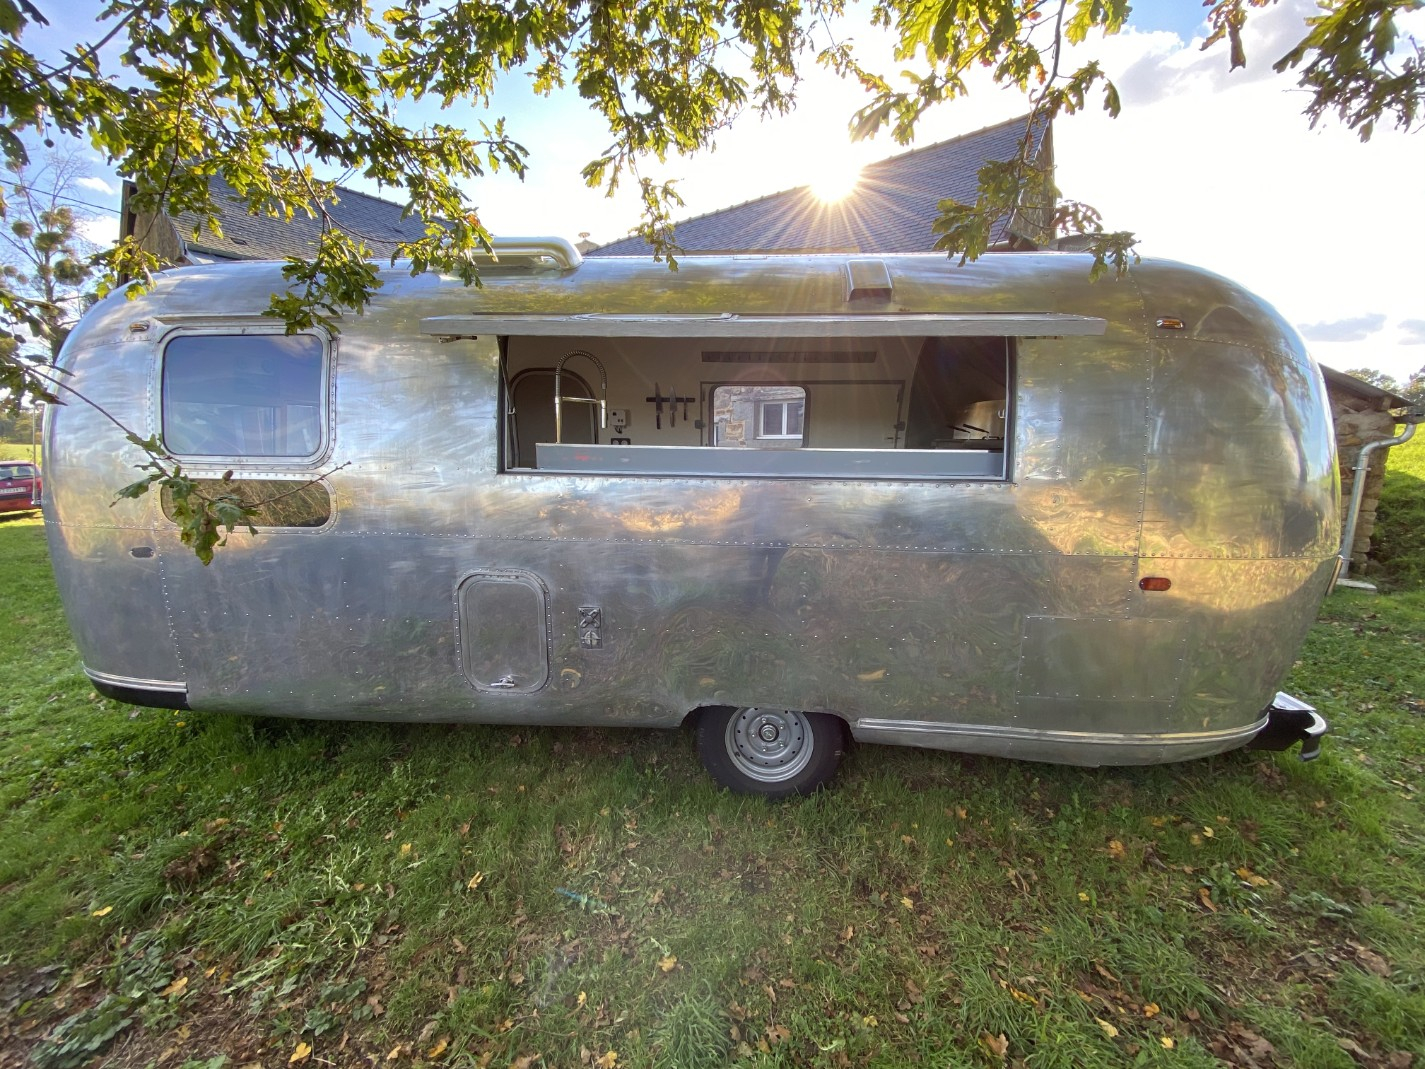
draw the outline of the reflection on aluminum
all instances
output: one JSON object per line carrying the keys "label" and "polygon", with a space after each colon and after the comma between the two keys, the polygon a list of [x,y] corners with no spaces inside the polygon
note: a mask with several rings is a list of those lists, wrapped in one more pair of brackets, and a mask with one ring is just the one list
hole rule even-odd
{"label": "reflection on aluminum", "polygon": [[[1074,763],[1130,763],[1200,756],[1239,745],[1256,732],[1336,566],[1338,482],[1323,381],[1295,334],[1270,307],[1215,276],[1175,264],[1143,263],[1131,284],[1090,284],[1082,257],[1002,255],[959,268],[937,256],[885,256],[895,299],[847,298],[846,257],[688,258],[677,273],[641,259],[561,260],[532,255],[491,265],[482,290],[394,268],[367,314],[346,320],[330,347],[328,448],[310,474],[329,468],[330,519],[320,528],[237,532],[207,569],[182,544],[154,495],[109,506],[142,454],[86,405],[48,409],[46,521],[57,578],[83,659],[94,677],[182,686],[193,709],[357,719],[673,726],[703,706],[834,712],[862,739]],[[661,325],[705,338],[748,336],[750,320],[785,320],[797,338],[862,314],[882,317],[877,336],[887,316],[959,317],[970,337],[1014,321],[1016,364],[1001,478],[668,475],[501,471],[501,337],[487,333],[441,345],[436,321],[565,317],[568,337],[619,338],[630,317],[655,338]],[[177,324],[213,331],[259,324],[282,265],[251,263],[195,267],[162,274],[146,296],[101,301],[71,334],[61,362],[72,384],[142,436],[161,432],[158,349]],[[184,465],[197,478],[293,479],[294,466],[226,457]],[[1142,575],[1170,578],[1170,590],[1140,590]],[[1165,313],[1185,329],[1157,330]]]}

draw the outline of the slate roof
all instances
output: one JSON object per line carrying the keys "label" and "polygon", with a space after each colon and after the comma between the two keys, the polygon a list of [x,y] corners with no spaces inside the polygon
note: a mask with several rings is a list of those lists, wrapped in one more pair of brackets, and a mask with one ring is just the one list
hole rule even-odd
{"label": "slate roof", "polygon": [[1391,409],[1409,409],[1422,407],[1399,394],[1381,388],[1346,373],[1324,365],[1320,365],[1329,390],[1339,391],[1376,405],[1380,410]]}
{"label": "slate roof", "polygon": [[[298,212],[290,220],[250,214],[234,190],[216,175],[209,183],[218,209],[223,233],[220,237],[204,226],[195,239],[193,230],[200,217],[187,211],[172,217],[173,225],[191,257],[206,260],[282,259],[291,256],[311,255],[317,246],[321,228],[320,220]],[[337,201],[328,210],[344,231],[365,241],[375,258],[390,258],[398,241],[419,239],[424,233],[423,221],[415,215],[402,219],[404,206],[344,187],[337,187]]]}
{"label": "slate roof", "polygon": [[[970,134],[917,149],[865,166],[855,192],[833,205],[822,202],[805,185],[675,223],[675,241],[685,254],[749,252],[849,252],[878,253],[934,251],[935,236],[931,229],[939,201],[951,198],[972,204],[976,196],[978,170],[986,161],[1011,159],[1017,153],[1029,116],[1022,116]],[[641,237],[631,236],[604,244],[586,256],[651,255],[652,249]],[[1047,124],[1037,128],[1035,152],[1052,152],[1052,139]],[[991,245],[1010,238],[1010,217],[996,223]]]}

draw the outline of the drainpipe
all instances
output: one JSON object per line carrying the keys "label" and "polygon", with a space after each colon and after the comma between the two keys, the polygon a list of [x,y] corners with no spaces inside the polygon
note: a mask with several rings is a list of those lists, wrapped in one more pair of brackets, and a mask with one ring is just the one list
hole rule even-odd
{"label": "drainpipe", "polygon": [[1340,557],[1341,564],[1337,571],[1337,585],[1345,580],[1349,572],[1352,555],[1352,548],[1362,503],[1368,466],[1374,452],[1406,443],[1413,437],[1417,424],[1425,419],[1425,410],[1411,410],[1396,420],[1407,425],[1405,430],[1394,438],[1368,443],[1361,448],[1354,470],[1352,497],[1346,520]]}

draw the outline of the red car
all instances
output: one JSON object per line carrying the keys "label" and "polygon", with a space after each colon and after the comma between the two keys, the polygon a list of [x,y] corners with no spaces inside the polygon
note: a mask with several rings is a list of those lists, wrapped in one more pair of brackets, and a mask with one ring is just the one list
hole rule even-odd
{"label": "red car", "polygon": [[32,510],[40,507],[42,492],[42,481],[38,468],[30,462],[0,461],[0,513]]}

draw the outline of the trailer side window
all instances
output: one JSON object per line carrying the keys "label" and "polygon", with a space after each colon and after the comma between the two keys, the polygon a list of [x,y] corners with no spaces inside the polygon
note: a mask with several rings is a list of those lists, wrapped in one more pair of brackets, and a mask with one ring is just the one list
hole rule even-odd
{"label": "trailer side window", "polygon": [[323,338],[308,334],[289,335],[260,333],[226,334],[183,334],[170,339],[164,349],[162,372],[162,437],[165,446],[173,455],[306,461],[320,455],[324,445],[327,346]]}
{"label": "trailer side window", "polygon": [[[503,339],[506,387],[504,469],[513,472],[694,476],[895,479],[1006,479],[1012,416],[1014,338],[1005,336],[833,334],[824,336],[756,337],[681,336],[508,336]],[[572,362],[595,373],[580,396],[592,400],[579,410],[597,425],[573,427],[567,407],[561,434],[555,427],[553,377],[540,371]]]}

